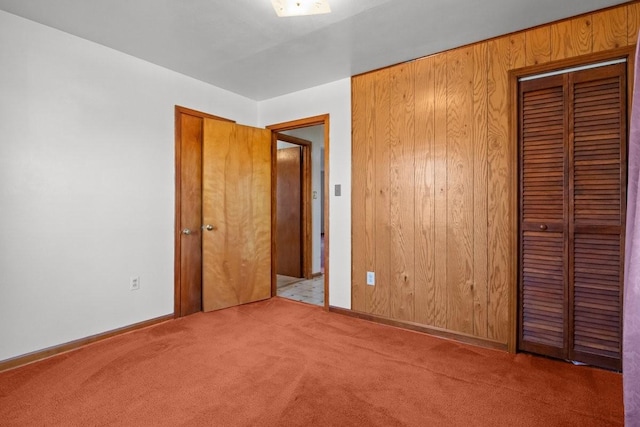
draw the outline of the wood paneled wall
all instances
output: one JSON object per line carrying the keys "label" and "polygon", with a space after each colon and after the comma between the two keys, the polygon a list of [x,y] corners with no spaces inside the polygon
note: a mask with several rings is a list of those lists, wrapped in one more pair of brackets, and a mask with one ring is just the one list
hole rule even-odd
{"label": "wood paneled wall", "polygon": [[[515,69],[612,49],[635,44],[640,22],[640,3],[635,2],[456,49],[352,78],[352,310],[401,321],[406,321],[512,346],[515,335],[516,247],[517,192],[514,182],[516,141],[510,141],[510,116],[509,71]],[[366,271],[375,271],[376,286],[366,286]]]}

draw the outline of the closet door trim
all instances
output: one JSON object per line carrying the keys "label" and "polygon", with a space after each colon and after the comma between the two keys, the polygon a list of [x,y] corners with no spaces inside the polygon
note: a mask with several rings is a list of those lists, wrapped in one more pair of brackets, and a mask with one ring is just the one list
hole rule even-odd
{"label": "closet door trim", "polygon": [[[509,71],[510,111],[509,137],[512,142],[510,155],[511,161],[511,210],[512,248],[519,248],[519,240],[520,232],[519,223],[520,219],[519,196],[519,128],[518,124],[519,114],[518,102],[519,98],[519,91],[518,87],[520,79],[556,71],[609,61],[621,59],[626,60],[627,70],[627,100],[630,100],[633,92],[633,81],[636,45],[580,56],[558,61],[516,69]],[[512,285],[509,290],[509,308],[510,336],[508,342],[508,350],[513,353],[517,352],[519,323],[518,296],[520,268],[519,262],[520,252],[515,250],[511,257]],[[627,123],[630,118],[631,108],[627,108]]]}
{"label": "closet door trim", "polygon": [[601,67],[605,67],[610,65],[614,65],[627,62],[627,58],[621,58],[613,60],[608,61],[593,63],[589,64],[575,67],[567,68],[549,72],[518,78],[519,82],[531,81],[532,80],[540,79],[557,75],[567,74]]}

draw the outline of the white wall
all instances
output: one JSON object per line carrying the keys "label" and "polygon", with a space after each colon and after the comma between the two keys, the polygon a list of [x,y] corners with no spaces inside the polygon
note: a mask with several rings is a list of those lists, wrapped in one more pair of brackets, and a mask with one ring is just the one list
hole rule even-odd
{"label": "white wall", "polygon": [[[258,103],[258,122],[260,127],[328,113],[330,117],[329,165],[324,165],[329,171],[330,196],[329,201],[330,214],[329,245],[330,258],[329,263],[329,302],[332,306],[350,308],[351,304],[351,175],[351,95],[350,79],[347,78],[328,84],[267,100]],[[333,189],[336,184],[341,184],[342,196],[336,197]]]}
{"label": "white wall", "polygon": [[[174,104],[182,105],[256,126],[258,103],[104,47],[0,11],[0,361],[9,358],[167,314],[173,313],[174,149]],[[141,290],[129,291],[129,276],[141,277]],[[342,134],[335,134],[336,145],[341,144]],[[338,172],[334,179],[346,183]],[[336,119],[337,130],[345,125]],[[337,212],[345,211],[338,202]]]}

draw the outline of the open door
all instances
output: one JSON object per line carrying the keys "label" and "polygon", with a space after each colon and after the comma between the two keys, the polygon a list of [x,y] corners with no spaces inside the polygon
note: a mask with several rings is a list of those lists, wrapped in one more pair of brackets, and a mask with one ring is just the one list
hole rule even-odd
{"label": "open door", "polygon": [[277,274],[292,277],[303,278],[303,223],[302,219],[303,199],[302,154],[302,147],[296,146],[288,148],[278,148],[277,153],[277,220],[276,235],[277,257]]}
{"label": "open door", "polygon": [[202,216],[203,222],[202,244],[203,262],[202,305],[205,312],[270,298],[271,294],[271,131],[205,118],[203,129]]}

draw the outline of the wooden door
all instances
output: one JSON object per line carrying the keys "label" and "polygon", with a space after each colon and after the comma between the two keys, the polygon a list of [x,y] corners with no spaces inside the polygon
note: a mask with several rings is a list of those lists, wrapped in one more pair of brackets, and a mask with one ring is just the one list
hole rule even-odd
{"label": "wooden door", "polygon": [[626,63],[573,73],[569,76],[570,100],[570,143],[569,163],[572,167],[569,181],[570,211],[570,241],[569,290],[572,299],[569,306],[571,322],[569,357],[574,360],[621,370],[622,334],[622,314],[626,202]]}
{"label": "wooden door", "polygon": [[277,149],[277,227],[276,236],[277,258],[277,274],[293,277],[303,277],[302,262],[302,146]]}
{"label": "wooden door", "polygon": [[179,237],[179,262],[180,268],[178,304],[176,309],[178,316],[185,316],[202,310],[202,246],[201,242],[202,206],[201,202],[202,194],[202,170],[201,151],[203,127],[203,117],[180,112],[178,116],[180,133],[179,140],[182,167],[180,171],[180,208],[178,229]]}
{"label": "wooden door", "polygon": [[214,120],[204,119],[203,148],[203,222],[205,229],[203,233],[203,311],[210,311],[269,298],[271,294],[271,131]]}
{"label": "wooden door", "polygon": [[520,182],[521,202],[520,244],[521,248],[521,273],[520,349],[561,358],[566,357],[568,312],[567,306],[568,296],[567,250],[568,240],[567,220],[568,210],[565,194],[567,186],[567,124],[567,106],[565,101],[564,76],[560,76],[532,81],[521,84],[521,178]]}
{"label": "wooden door", "polygon": [[520,185],[521,203],[520,226],[520,314],[519,349],[616,369],[621,368],[622,311],[626,170],[626,64],[617,64],[520,83]]}

